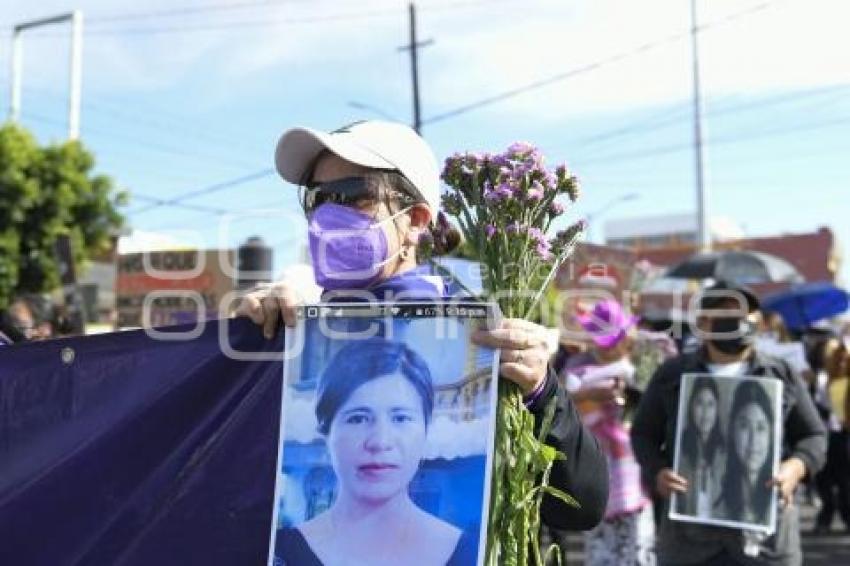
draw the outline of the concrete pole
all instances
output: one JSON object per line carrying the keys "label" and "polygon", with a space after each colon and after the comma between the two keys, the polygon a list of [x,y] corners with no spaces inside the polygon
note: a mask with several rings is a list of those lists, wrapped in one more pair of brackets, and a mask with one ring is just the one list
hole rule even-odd
{"label": "concrete pole", "polygon": [[68,22],[72,24],[70,59],[70,78],[68,136],[70,140],[79,139],[80,123],[82,61],[82,48],[83,16],[81,11],[76,10],[70,13],[22,23],[14,26],[13,31],[11,91],[10,121],[18,121],[20,117],[21,104],[22,58],[23,45],[21,34],[26,30],[42,26]]}
{"label": "concrete pole", "polygon": [[81,11],[75,9],[71,15],[72,30],[71,41],[70,64],[69,105],[68,128],[68,140],[79,140],[80,131],[81,90],[82,68],[83,16]]}
{"label": "concrete pole", "polygon": [[20,29],[15,29],[12,38],[11,75],[11,102],[9,119],[13,122],[17,122],[20,116],[21,102],[21,87],[23,47]]}
{"label": "concrete pole", "polygon": [[692,45],[693,85],[693,100],[695,175],[697,199],[697,241],[700,251],[710,251],[712,245],[709,222],[708,203],[708,190],[705,183],[704,174],[704,162],[705,158],[703,140],[703,107],[700,89],[699,55],[698,44],[698,33],[697,0],[691,0],[691,9],[692,27],[691,31]]}

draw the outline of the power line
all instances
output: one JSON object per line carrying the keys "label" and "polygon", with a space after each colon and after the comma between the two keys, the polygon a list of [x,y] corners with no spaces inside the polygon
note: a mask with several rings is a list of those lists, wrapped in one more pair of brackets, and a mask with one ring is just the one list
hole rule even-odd
{"label": "power line", "polygon": [[[435,115],[422,121],[423,125],[446,120],[526,93],[535,90],[605,67],[637,55],[645,53],[664,45],[676,42],[690,36],[691,31],[687,30],[653,41],[642,44],[632,49],[534,82],[490,96],[481,99]],[[767,9],[780,0],[768,0],[752,7],[700,26],[696,30],[700,33]]]}
{"label": "power line", "polygon": [[[149,112],[142,108],[134,111],[128,110],[128,105],[126,101],[113,103],[108,100],[101,98],[91,103],[90,98],[83,101],[83,107],[93,111],[97,114],[108,114],[125,120],[130,119],[138,124],[155,128],[158,133],[168,131],[180,135],[190,135],[195,140],[199,138],[205,138],[218,144],[225,144],[232,148],[234,135],[221,131],[215,131],[205,128],[200,128],[195,124],[186,119],[184,115],[147,105]],[[37,94],[65,102],[67,97],[53,90],[30,86],[23,86],[24,90],[33,94]],[[268,151],[267,147],[252,146],[254,150],[261,152]],[[151,118],[150,114],[161,114],[163,119]],[[239,148],[244,150],[246,145],[244,141],[240,141]],[[7,83],[5,79],[0,78],[0,84]]]}
{"label": "power line", "polygon": [[[184,23],[179,25],[174,25],[113,28],[108,22],[137,19],[147,17],[154,18],[163,14],[159,12],[146,14],[118,15],[108,18],[88,18],[85,35],[141,35],[171,33],[183,33],[226,30],[244,28],[302,24],[318,24],[336,21],[348,21],[400,15],[400,10],[394,8],[311,16],[279,18],[265,18],[236,21],[214,22],[209,23],[193,22],[194,25]],[[439,9],[486,4],[478,0],[477,2],[457,2],[439,6],[432,6],[431,9]],[[204,13],[202,6],[196,9],[176,11],[173,14],[190,13]],[[41,34],[33,37],[56,37],[64,34],[54,32]],[[98,25],[98,22],[107,22],[107,25]],[[275,6],[267,4],[268,8]]]}
{"label": "power line", "polygon": [[[676,111],[668,109],[661,112],[662,118],[655,117],[639,121],[629,125],[578,139],[574,143],[582,146],[589,145],[611,139],[630,135],[647,133],[656,130],[681,122],[689,116],[683,116],[690,108],[684,106]],[[782,95],[764,100],[757,100],[740,104],[735,104],[709,109],[707,113],[710,117],[736,113],[754,108],[760,109],[811,98],[818,98],[831,94],[837,94],[836,98],[843,97],[850,88],[850,84],[828,86],[806,91]]]}
{"label": "power line", "polygon": [[[155,129],[157,133],[170,132],[179,136],[192,138],[192,147],[197,147],[196,139],[204,138],[221,146],[225,145],[232,152],[234,136],[223,133],[216,133],[191,126],[174,124],[182,118],[177,114],[171,115],[160,109],[151,108],[150,114],[163,114],[165,119],[161,120],[154,118],[141,118],[138,112],[131,112],[123,109],[117,110],[108,107],[108,102],[95,103],[84,101],[82,106],[99,114],[108,114],[124,120],[128,119],[142,125]],[[84,131],[130,142],[138,146],[165,153],[203,159],[206,163],[211,159],[218,163],[224,162],[240,169],[257,166],[255,162],[243,161],[239,159],[234,160],[232,155],[224,156],[217,154],[189,151],[184,147],[164,146],[158,143],[118,133],[114,130],[105,130],[85,124]],[[23,90],[63,101],[67,98],[52,90],[34,87],[25,86]],[[65,123],[30,111],[24,111],[27,117],[35,121],[57,125],[66,125]],[[255,151],[266,152],[268,149],[254,146]],[[240,142],[236,148],[245,149],[245,142]],[[0,84],[7,82],[2,78]]]}
{"label": "power line", "polygon": [[[165,33],[186,33],[295,24],[320,24],[332,21],[346,21],[398,15],[402,12],[398,8],[389,9],[342,13],[319,16],[312,16],[271,19],[267,17],[255,20],[219,22],[191,25],[184,24],[172,26],[150,26],[135,28],[110,28],[110,22],[147,18],[170,17],[204,13],[219,10],[230,10],[255,7],[276,7],[272,2],[245,2],[230,5],[226,4],[207,8],[202,6],[146,13],[122,14],[100,17],[95,16],[87,18],[86,35],[143,35]],[[466,1],[454,1],[418,7],[418,10],[433,12],[450,9],[481,6],[491,6],[495,3],[512,3],[520,0],[468,0]],[[36,35],[33,39],[64,36],[61,32],[49,32]],[[297,0],[291,0],[285,3],[293,3]],[[3,27],[12,27],[8,23]],[[8,31],[0,35],[9,35]]]}
{"label": "power line", "polygon": [[[206,206],[181,203],[170,203],[165,199],[155,197],[141,194],[131,191],[131,198],[134,200],[139,200],[152,203],[158,206],[167,206],[202,212],[205,212],[218,215],[223,215],[231,212],[226,209]],[[128,214],[135,214],[131,210]]]}
{"label": "power line", "polygon": [[[199,6],[190,6],[147,12],[123,13],[90,17],[86,20],[91,23],[95,23],[130,20],[180,17],[193,14],[207,14],[213,12],[261,8],[273,8],[281,5],[290,4],[306,3],[306,0],[248,0],[241,2],[232,2]],[[433,3],[419,7],[417,9],[433,11],[473,6],[491,5],[497,2],[516,2],[519,0],[461,0]]]}
{"label": "power line", "polygon": [[186,192],[170,199],[165,199],[161,201],[139,209],[129,212],[129,214],[137,215],[163,206],[170,206],[183,203],[184,201],[234,187],[259,179],[266,177],[272,174],[274,170],[270,168],[266,168],[255,172],[222,182],[218,183],[199,189]]}
{"label": "power line", "polygon": [[128,20],[148,19],[188,15],[193,14],[205,14],[213,12],[240,10],[255,8],[268,8],[283,4],[290,4],[303,2],[303,0],[247,0],[249,1],[211,4],[200,6],[188,6],[148,12],[122,13],[116,13],[112,15],[95,16],[88,18],[88,22],[95,23]]}
{"label": "power line", "polygon": [[[83,131],[89,134],[93,133],[117,140],[121,140],[131,143],[135,147],[143,148],[174,156],[188,157],[202,161],[207,164],[211,161],[231,167],[241,169],[256,165],[252,163],[239,161],[213,154],[188,151],[181,147],[158,144],[130,136],[111,130],[102,129],[85,125]],[[66,126],[66,122],[28,111],[24,111],[20,114],[28,120],[54,125]]]}
{"label": "power line", "polygon": [[[755,132],[747,135],[709,139],[707,145],[719,145],[740,142],[765,137],[795,133],[802,131],[814,130],[840,126],[850,122],[850,116],[824,122],[818,122],[790,128],[780,128]],[[650,157],[692,149],[692,143],[663,146],[646,150],[595,157],[584,161],[576,160],[582,166],[599,162],[619,162]]]}

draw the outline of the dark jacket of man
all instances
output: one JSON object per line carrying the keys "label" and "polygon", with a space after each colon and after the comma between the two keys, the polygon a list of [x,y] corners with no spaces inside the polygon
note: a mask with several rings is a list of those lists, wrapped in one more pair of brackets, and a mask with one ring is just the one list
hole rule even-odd
{"label": "dark jacket of man", "polygon": [[[664,501],[657,548],[660,564],[700,564],[724,551],[739,564],[792,565],[802,564],[800,541],[798,505],[777,509],[777,526],[774,534],[760,542],[758,555],[754,558],[745,554],[744,532],[740,529],[711,526],[670,520],[667,515],[669,499]],[[654,491],[657,473],[664,467],[673,468],[675,438],[681,377],[684,373],[709,373],[704,348],[695,352],[683,354],[664,363],[654,374],[638,408],[631,431],[633,448],[641,466],[645,484]],[[783,381],[782,415],[783,431],[782,460],[795,456],[804,462],[807,475],[813,475],[823,466],[826,453],[826,432],[803,381],[781,360],[755,352],[744,375],[778,378]]]}

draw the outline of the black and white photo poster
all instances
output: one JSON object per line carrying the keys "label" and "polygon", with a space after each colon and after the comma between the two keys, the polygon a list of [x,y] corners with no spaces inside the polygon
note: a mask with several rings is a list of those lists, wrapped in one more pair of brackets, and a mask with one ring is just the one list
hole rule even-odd
{"label": "black and white photo poster", "polygon": [[781,444],[781,414],[782,382],[777,379],[744,376],[740,377],[722,377],[709,374],[684,374],[681,384],[674,456],[674,469],[689,482],[686,493],[674,493],[671,499],[670,519],[714,525],[734,527],[771,533],[775,530],[777,493],[768,483],[778,470]]}
{"label": "black and white photo poster", "polygon": [[349,565],[475,566],[483,563],[496,410],[498,353],[471,343],[471,334],[494,319],[494,309],[482,303],[443,303],[347,304],[331,303],[300,308],[296,328],[287,330],[277,482],[269,564],[307,566],[344,564]]}

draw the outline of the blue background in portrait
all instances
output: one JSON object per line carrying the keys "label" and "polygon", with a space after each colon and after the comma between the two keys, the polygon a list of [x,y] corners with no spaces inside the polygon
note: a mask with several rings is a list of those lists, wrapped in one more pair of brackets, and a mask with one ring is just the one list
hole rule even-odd
{"label": "blue background in portrait", "polygon": [[[483,451],[459,457],[424,459],[410,486],[411,499],[422,509],[452,524],[478,540],[484,502],[487,455]],[[449,318],[433,319],[340,318],[324,319],[322,323],[339,333],[362,332],[377,324],[377,336],[387,336],[405,343],[427,360],[435,388],[452,383],[469,371],[468,354],[471,323]],[[336,493],[336,480],[323,439],[317,438],[310,442],[294,441],[284,428],[282,472],[285,476],[284,491],[278,502],[277,527],[295,526],[323,512],[332,504]],[[300,358],[291,364],[287,387],[302,398],[312,398],[318,379],[327,363],[347,341],[339,336],[334,339],[326,336],[317,319],[304,320],[304,349]],[[490,419],[491,397],[488,384],[486,391],[475,386],[479,393],[467,408],[474,419]],[[493,350],[478,349],[471,371],[479,371],[493,366]],[[438,338],[435,328],[442,324],[443,336]]]}

